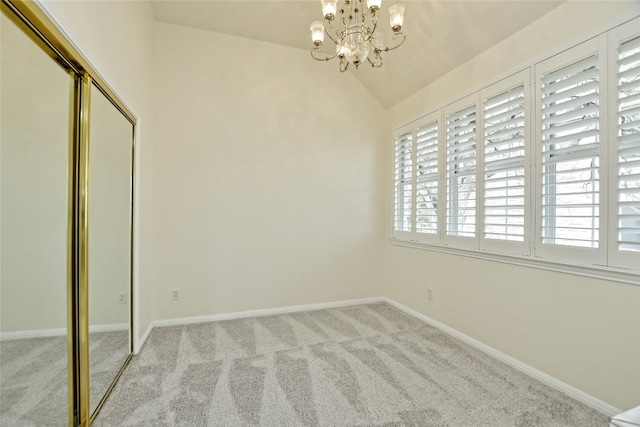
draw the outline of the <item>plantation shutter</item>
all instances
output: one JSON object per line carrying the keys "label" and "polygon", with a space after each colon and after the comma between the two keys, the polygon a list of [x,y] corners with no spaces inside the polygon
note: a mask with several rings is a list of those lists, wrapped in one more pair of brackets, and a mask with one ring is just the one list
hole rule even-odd
{"label": "plantation shutter", "polygon": [[640,36],[618,46],[618,73],[617,77],[618,93],[617,135],[618,139],[617,162],[618,183],[617,194],[617,242],[618,250],[630,252],[640,252]]}
{"label": "plantation shutter", "polygon": [[416,188],[416,231],[420,233],[437,234],[438,230],[438,139],[439,135],[438,122],[436,121],[418,128],[416,135]]}
{"label": "plantation shutter", "polygon": [[396,137],[395,144],[395,192],[394,215],[394,231],[403,231],[408,232],[412,231],[412,203],[413,165],[412,136],[411,132]]}
{"label": "plantation shutter", "polygon": [[448,236],[475,237],[476,211],[476,105],[474,104],[447,116],[446,144],[447,150],[446,154],[447,176],[447,201],[446,230]]}
{"label": "plantation shutter", "polygon": [[525,213],[525,89],[522,85],[486,100],[484,104],[484,170],[485,174],[484,191],[484,238],[524,242]]}
{"label": "plantation shutter", "polygon": [[541,80],[542,189],[542,217],[541,236],[543,244],[593,248],[599,247],[599,131],[600,127],[599,92],[599,68],[597,54],[586,58],[544,75]]}

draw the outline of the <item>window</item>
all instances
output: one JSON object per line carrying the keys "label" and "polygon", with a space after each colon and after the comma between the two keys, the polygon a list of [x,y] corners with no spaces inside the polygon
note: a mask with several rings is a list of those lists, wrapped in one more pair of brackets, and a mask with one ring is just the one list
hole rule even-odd
{"label": "window", "polygon": [[412,134],[408,133],[396,137],[395,146],[395,192],[394,227],[394,231],[408,232],[412,232],[412,216],[413,160],[413,155]]}
{"label": "window", "polygon": [[528,116],[529,112],[529,72],[524,71],[489,87],[483,91],[483,143],[484,147],[483,170],[484,197],[483,202],[483,231],[481,248],[504,251],[526,255],[528,248],[528,231],[527,222],[529,218],[529,192],[526,187],[528,176],[527,165],[530,140],[529,135],[530,129]]}
{"label": "window", "polygon": [[640,37],[636,34],[638,30],[628,25],[619,29],[612,38],[612,66],[615,67],[614,82],[616,98],[613,115],[617,121],[612,128],[612,139],[616,141],[615,152],[611,154],[615,162],[617,176],[611,191],[615,198],[613,217],[615,231],[612,235],[612,264],[623,267],[637,267],[640,257]]}
{"label": "window", "polygon": [[640,89],[640,37],[621,46],[619,60],[619,80],[618,141],[618,175],[619,179],[618,194],[618,249],[624,251],[640,252]]}
{"label": "window", "polygon": [[[539,205],[536,250],[538,256],[602,264],[606,263],[603,250],[599,250],[601,237],[600,186],[601,164],[601,132],[605,118],[601,109],[602,82],[601,73],[607,64],[603,62],[605,37],[601,36],[536,65],[537,95],[537,131],[538,153],[540,157],[538,199]],[[582,247],[588,250],[575,250]]]}
{"label": "window", "polygon": [[416,153],[417,159],[416,174],[416,231],[419,233],[425,233],[433,235],[438,234],[438,196],[439,172],[438,168],[439,158],[438,142],[439,140],[439,131],[438,120],[435,120],[417,129],[416,134]]}
{"label": "window", "polygon": [[476,163],[477,119],[475,96],[452,106],[445,110],[446,124],[446,198],[447,202],[446,211],[446,236],[452,236],[474,238],[476,231]]}
{"label": "window", "polygon": [[[604,276],[636,280],[640,262],[640,31],[640,17],[628,23],[529,67],[450,104],[395,132],[395,194],[394,239],[426,243],[436,249],[503,259],[509,258],[524,263],[581,272],[590,265],[590,274],[602,270]],[[608,267],[633,270],[614,270]]]}
{"label": "window", "polygon": [[394,218],[393,235],[398,238],[409,240],[419,240],[425,242],[434,242],[438,240],[439,226],[438,200],[440,177],[439,163],[440,114],[428,116],[416,122],[398,129],[395,133],[395,165]]}

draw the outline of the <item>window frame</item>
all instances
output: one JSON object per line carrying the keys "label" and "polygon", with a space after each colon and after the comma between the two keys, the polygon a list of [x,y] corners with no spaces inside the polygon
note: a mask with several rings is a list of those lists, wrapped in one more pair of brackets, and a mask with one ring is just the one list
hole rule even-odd
{"label": "window frame", "polygon": [[[435,112],[394,130],[393,134],[394,144],[394,183],[393,198],[394,210],[392,216],[392,237],[398,239],[409,241],[429,243],[438,243],[441,237],[442,227],[442,222],[441,215],[438,215],[437,232],[433,234],[417,232],[416,224],[417,218],[417,160],[418,156],[417,147],[417,131],[422,128],[435,122],[438,124],[438,142],[442,137],[442,116],[440,112]],[[410,231],[398,230],[396,227],[396,219],[395,208],[397,204],[396,196],[398,191],[395,179],[395,169],[397,160],[395,156],[396,150],[396,142],[399,137],[411,134],[412,153],[411,160],[411,224]],[[440,166],[442,163],[442,151],[438,144],[438,203],[443,192],[442,185],[442,169]]]}
{"label": "window frame", "polygon": [[[393,147],[394,157],[394,172],[393,195],[393,202],[392,223],[393,237],[398,238],[410,239],[413,234],[415,217],[415,205],[413,196],[415,185],[414,170],[415,158],[413,146],[414,140],[413,135],[408,126],[405,126],[394,133],[394,142]],[[407,135],[411,135],[411,155],[410,176],[409,180],[411,183],[410,218],[410,228],[408,231],[403,228],[398,228],[397,214],[399,186],[399,182],[397,182],[397,166],[398,160],[397,156],[398,148],[398,139]],[[403,215],[407,215],[406,214],[403,208]]]}
{"label": "window frame", "polygon": [[[610,97],[611,100],[608,111],[611,118],[611,123],[618,123],[618,48],[626,42],[640,37],[640,17],[616,27],[608,32],[608,64],[611,71],[607,82],[609,89],[615,96]],[[618,176],[616,172],[616,179],[611,179],[607,188],[610,199],[609,208],[609,227],[610,231],[608,240],[609,250],[609,265],[613,267],[632,269],[637,268],[640,261],[640,254],[634,252],[622,251],[618,248]],[[614,142],[609,144],[609,154],[612,166],[618,167],[618,141],[617,126],[609,126],[608,140]]]}
{"label": "window frame", "polygon": [[[392,244],[544,269],[640,285],[640,253],[617,251],[618,156],[617,151],[618,90],[617,85],[617,48],[622,42],[640,37],[640,17],[636,17],[596,36],[535,60],[511,74],[488,83],[439,107],[432,112],[394,130],[394,140],[402,132],[413,131],[412,231],[404,233],[392,232]],[[599,158],[598,245],[597,249],[569,246],[542,244],[542,142],[540,78],[554,69],[561,69],[596,53],[599,69],[598,92],[599,101],[598,154]],[[525,179],[524,238],[522,242],[485,238],[485,101],[520,85],[524,88],[525,130]],[[476,142],[476,220],[474,237],[449,235],[447,231],[447,206],[450,196],[447,192],[447,126],[448,116],[474,104],[476,116],[475,138]],[[438,232],[434,235],[416,232],[416,178],[417,144],[415,130],[434,120],[439,120],[438,211]]]}
{"label": "window frame", "polygon": [[[481,167],[478,173],[481,178],[483,192],[480,203],[482,208],[481,219],[480,249],[519,255],[528,255],[532,252],[530,248],[531,226],[531,211],[532,207],[530,185],[527,185],[531,178],[531,101],[531,84],[530,69],[525,69],[485,88],[480,91],[481,113],[483,117]],[[486,206],[485,199],[486,194],[485,159],[486,136],[484,135],[485,121],[485,105],[488,100],[514,89],[520,86],[523,87],[524,98],[523,102],[524,114],[524,178],[525,182],[524,195],[524,234],[523,241],[514,241],[485,238],[485,210]]]}
{"label": "window frame", "polygon": [[541,258],[607,266],[607,233],[608,225],[607,197],[600,197],[598,205],[598,240],[599,244],[597,248],[588,248],[544,243],[542,234],[543,222],[542,189],[543,164],[542,111],[541,107],[542,91],[542,80],[546,75],[569,66],[596,54],[599,70],[598,76],[599,122],[598,142],[599,164],[599,189],[608,189],[608,158],[607,147],[608,125],[607,102],[609,98],[609,93],[607,89],[607,75],[606,34],[603,34],[534,65],[535,109],[534,134],[533,138],[536,152],[536,164],[534,176],[535,211],[535,227],[533,247],[534,256]]}
{"label": "window frame", "polygon": [[[441,238],[443,228],[441,211],[442,207],[442,198],[443,194],[442,181],[442,175],[443,171],[442,164],[442,150],[440,144],[442,138],[443,130],[442,115],[437,112],[426,116],[415,123],[414,127],[416,148],[415,165],[414,170],[416,173],[415,178],[414,195],[416,203],[416,209],[414,217],[414,228],[415,232],[412,238],[416,241],[431,243],[437,243]],[[417,210],[418,196],[418,144],[417,132],[423,128],[435,123],[437,126],[438,139],[437,146],[438,149],[437,154],[438,163],[437,178],[437,202],[438,206],[437,213],[437,228],[435,233],[427,233],[419,232],[417,228],[418,214]]]}
{"label": "window frame", "polygon": [[[444,134],[444,139],[440,141],[441,150],[443,157],[442,167],[443,177],[444,214],[442,214],[444,223],[442,230],[442,243],[448,246],[467,249],[472,248],[478,248],[478,220],[479,216],[478,201],[478,195],[480,191],[478,187],[479,153],[478,147],[480,132],[482,125],[481,115],[479,109],[480,98],[479,93],[474,93],[448,105],[442,109],[442,126]],[[449,212],[450,195],[448,191],[450,177],[448,170],[448,154],[449,150],[448,127],[449,117],[469,108],[474,108],[475,120],[474,139],[475,137],[475,171],[473,175],[475,180],[474,225],[474,236],[462,236],[449,233],[448,228],[449,224],[447,220]]]}

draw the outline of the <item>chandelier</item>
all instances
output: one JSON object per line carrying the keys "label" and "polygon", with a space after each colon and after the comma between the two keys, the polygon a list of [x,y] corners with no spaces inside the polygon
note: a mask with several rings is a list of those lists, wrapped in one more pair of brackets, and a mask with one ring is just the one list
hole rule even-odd
{"label": "chandelier", "polygon": [[[366,0],[366,9],[364,5],[365,0],[343,0],[338,10],[338,0],[321,0],[324,20],[312,22],[310,26],[312,40],[314,45],[310,55],[317,61],[328,61],[336,57],[340,59],[339,68],[341,72],[345,72],[351,62],[357,68],[367,60],[372,67],[381,67],[383,62],[381,54],[397,48],[405,41],[406,37],[402,30],[404,15],[404,5],[396,4],[389,7],[390,25],[392,32],[393,47],[385,46],[382,33],[378,27],[378,15],[382,0]],[[335,45],[335,53],[326,54],[323,50],[323,43],[326,35]]]}

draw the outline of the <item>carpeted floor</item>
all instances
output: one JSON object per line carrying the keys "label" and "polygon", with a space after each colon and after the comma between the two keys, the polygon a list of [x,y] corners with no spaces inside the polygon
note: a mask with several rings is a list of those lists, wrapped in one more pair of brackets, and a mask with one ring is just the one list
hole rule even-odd
{"label": "carpeted floor", "polygon": [[595,426],[606,427],[608,423],[605,416],[385,303],[154,329],[140,354],[134,357],[96,419],[95,426],[317,426]]}
{"label": "carpeted floor", "polygon": [[[64,426],[68,425],[68,389],[67,336],[55,336],[51,337],[8,340],[0,341],[0,427],[27,427]],[[111,383],[128,355],[129,339],[129,331],[97,332],[90,334],[90,397],[91,407],[95,408]]]}

